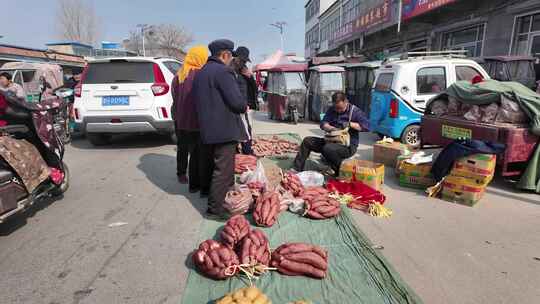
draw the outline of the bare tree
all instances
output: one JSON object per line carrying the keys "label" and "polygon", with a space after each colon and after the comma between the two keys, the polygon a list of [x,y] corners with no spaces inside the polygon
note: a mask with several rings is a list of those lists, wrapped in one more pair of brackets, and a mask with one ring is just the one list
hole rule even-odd
{"label": "bare tree", "polygon": [[[146,54],[149,56],[164,56],[177,58],[181,58],[184,56],[187,45],[193,41],[193,37],[191,33],[184,28],[173,24],[163,24],[149,27],[145,30],[145,44]],[[142,34],[140,30],[130,32],[130,37],[125,43],[124,48],[142,55]]]}
{"label": "bare tree", "polygon": [[71,41],[75,41],[92,45],[96,43],[98,32],[98,26],[97,17],[93,6],[86,0],[57,0],[57,11],[56,18],[58,34],[63,39]]}

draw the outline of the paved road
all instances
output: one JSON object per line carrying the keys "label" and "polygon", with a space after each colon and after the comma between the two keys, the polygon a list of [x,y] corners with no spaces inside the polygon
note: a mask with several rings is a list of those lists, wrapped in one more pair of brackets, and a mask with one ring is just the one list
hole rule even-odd
{"label": "paved road", "polygon": [[[67,150],[67,160],[72,172],[72,187],[62,200],[46,203],[32,211],[30,216],[0,227],[0,286],[2,303],[179,303],[188,271],[185,262],[190,251],[195,247],[205,202],[176,183],[174,148],[163,139],[152,136],[118,138],[109,148],[95,149],[84,140],[76,140]],[[475,209],[424,198],[421,192],[398,187],[391,173],[387,173],[387,184],[385,191],[395,215],[389,220],[374,219],[360,213],[355,217],[359,226],[375,244],[384,246],[382,252],[410,285],[428,303],[539,303],[540,261],[534,258],[540,258],[540,195],[515,193],[509,184],[498,181],[491,186],[485,199]],[[270,123],[259,117],[255,127],[258,133],[295,131],[304,136],[318,134],[317,126],[312,124],[291,125]],[[370,145],[374,139],[370,134],[364,134],[359,154],[364,160],[371,157]],[[110,228],[109,223],[126,222],[125,226]]]}

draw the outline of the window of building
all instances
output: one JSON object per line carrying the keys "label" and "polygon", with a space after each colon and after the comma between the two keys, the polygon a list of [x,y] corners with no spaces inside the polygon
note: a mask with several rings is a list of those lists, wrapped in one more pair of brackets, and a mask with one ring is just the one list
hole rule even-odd
{"label": "window of building", "polygon": [[540,52],[540,12],[535,14],[529,15],[517,18],[516,21],[516,30],[513,49],[513,53],[516,55],[534,55]]}
{"label": "window of building", "polygon": [[478,72],[475,68],[468,66],[456,66],[456,79],[459,81],[463,80],[468,81],[472,81],[473,77],[479,76],[483,77],[480,72]]}
{"label": "window of building", "polygon": [[321,37],[320,41],[332,40],[333,36],[338,30],[340,26],[340,10],[337,10],[330,14],[330,16],[321,21]]}
{"label": "window of building", "polygon": [[464,29],[457,31],[446,33],[443,36],[443,48],[447,50],[464,50],[468,51],[466,55],[473,57],[477,57],[482,56],[484,35],[484,24]]}
{"label": "window of building", "polygon": [[306,22],[315,16],[318,15],[320,2],[319,0],[314,0],[307,6],[306,11]]}
{"label": "window of building", "polygon": [[428,94],[435,94],[440,92],[446,89],[446,72],[444,67],[429,67],[420,69],[417,73],[417,92],[419,95]]}

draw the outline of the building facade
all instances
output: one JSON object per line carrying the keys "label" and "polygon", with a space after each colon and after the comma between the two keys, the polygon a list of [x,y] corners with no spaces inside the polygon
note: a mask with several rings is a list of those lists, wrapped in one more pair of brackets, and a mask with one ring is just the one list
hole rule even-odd
{"label": "building facade", "polygon": [[[523,55],[540,55],[540,1],[536,0],[511,1],[507,0],[402,0],[335,0],[326,9],[321,9],[318,18],[312,15],[306,37],[306,57],[334,55],[357,56],[363,55],[370,59],[380,59],[403,52],[420,51],[463,50],[470,56]],[[318,6],[311,0],[306,7],[306,21],[308,14],[308,5]],[[316,34],[317,28],[319,32],[318,38]]]}

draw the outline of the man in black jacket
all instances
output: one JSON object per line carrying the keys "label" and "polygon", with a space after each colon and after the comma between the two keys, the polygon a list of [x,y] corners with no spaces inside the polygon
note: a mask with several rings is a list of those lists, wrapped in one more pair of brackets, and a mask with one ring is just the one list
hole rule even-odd
{"label": "man in black jacket", "polygon": [[226,215],[222,205],[227,192],[234,186],[234,165],[236,149],[238,142],[247,140],[247,135],[240,116],[247,111],[247,103],[241,94],[233,71],[229,66],[233,58],[234,52],[234,42],[222,38],[209,44],[211,55],[207,63],[200,71],[194,80],[192,92],[195,98],[203,148],[200,165],[203,188],[205,183],[210,182],[210,191],[208,201],[208,209],[207,213],[222,216]]}

